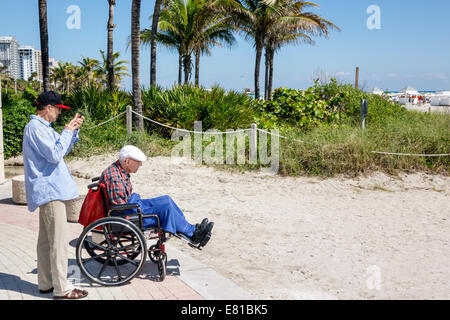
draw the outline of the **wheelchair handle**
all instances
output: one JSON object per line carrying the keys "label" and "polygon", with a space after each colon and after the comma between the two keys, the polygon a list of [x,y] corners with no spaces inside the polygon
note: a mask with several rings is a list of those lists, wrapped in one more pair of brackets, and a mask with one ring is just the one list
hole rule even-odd
{"label": "wheelchair handle", "polygon": [[99,186],[99,183],[93,183],[89,185],[86,187],[89,189],[91,189]]}

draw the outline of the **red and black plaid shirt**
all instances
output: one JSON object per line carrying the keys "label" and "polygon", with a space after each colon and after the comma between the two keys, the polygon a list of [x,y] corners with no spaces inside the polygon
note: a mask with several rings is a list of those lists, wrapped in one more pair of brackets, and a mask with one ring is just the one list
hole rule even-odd
{"label": "red and black plaid shirt", "polygon": [[109,199],[110,205],[125,204],[129,201],[128,200],[132,193],[132,187],[130,179],[130,174],[125,171],[118,160],[104,170],[100,178],[100,182],[104,183],[106,187],[107,193]]}

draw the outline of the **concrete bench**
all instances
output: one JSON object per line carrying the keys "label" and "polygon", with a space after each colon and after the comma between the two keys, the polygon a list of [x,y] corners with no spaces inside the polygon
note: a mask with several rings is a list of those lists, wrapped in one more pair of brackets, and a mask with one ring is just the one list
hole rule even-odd
{"label": "concrete bench", "polygon": [[[24,175],[20,175],[12,178],[12,199],[14,203],[23,205],[27,204],[25,186],[25,182]],[[71,200],[65,201],[66,209],[67,221],[77,223],[78,221],[80,210],[86,195],[87,194],[80,194],[78,198]]]}

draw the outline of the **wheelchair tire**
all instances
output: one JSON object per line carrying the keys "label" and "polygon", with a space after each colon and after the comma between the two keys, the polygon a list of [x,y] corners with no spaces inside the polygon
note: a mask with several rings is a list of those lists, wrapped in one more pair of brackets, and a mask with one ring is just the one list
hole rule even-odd
{"label": "wheelchair tire", "polygon": [[157,263],[158,267],[159,277],[159,281],[164,281],[167,271],[167,255],[165,252],[161,252],[160,254],[160,258]]}
{"label": "wheelchair tire", "polygon": [[[76,248],[76,257],[78,265],[85,276],[93,282],[106,286],[116,286],[124,284],[128,282],[140,273],[146,261],[147,254],[146,241],[144,236],[137,226],[125,219],[117,217],[107,217],[96,220],[86,227],[79,237]],[[98,233],[100,228],[102,237],[98,240],[94,239],[94,234]]]}
{"label": "wheelchair tire", "polygon": [[161,257],[161,253],[160,249],[161,247],[159,239],[158,242],[155,244],[149,247],[148,251],[148,255],[150,259],[153,263],[157,264]]}

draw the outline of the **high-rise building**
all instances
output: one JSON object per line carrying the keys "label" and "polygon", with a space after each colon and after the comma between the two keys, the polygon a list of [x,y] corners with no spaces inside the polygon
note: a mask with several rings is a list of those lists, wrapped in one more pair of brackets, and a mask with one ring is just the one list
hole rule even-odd
{"label": "high-rise building", "polygon": [[35,49],[31,46],[22,46],[24,47],[19,47],[19,51],[21,71],[21,79],[28,81],[35,72],[35,78],[37,78],[38,69],[37,64],[38,64],[36,60],[36,49]]}
{"label": "high-rise building", "polygon": [[36,70],[38,77],[37,75],[37,80],[42,82],[43,80],[42,62],[41,50],[35,50],[35,58],[37,66],[37,72]]}
{"label": "high-rise building", "polygon": [[54,59],[56,58],[49,58],[49,67],[50,69],[55,68],[59,66],[59,62],[56,60]]}
{"label": "high-rise building", "polygon": [[15,38],[11,36],[0,36],[0,61],[3,65],[7,67],[6,72],[8,74],[14,79],[20,79],[21,75],[20,60],[18,48],[19,48],[19,44]]}

